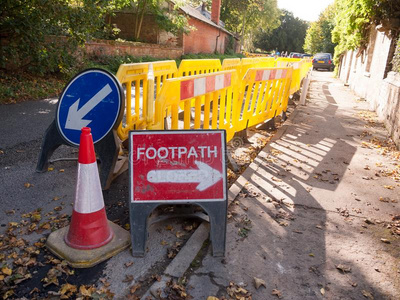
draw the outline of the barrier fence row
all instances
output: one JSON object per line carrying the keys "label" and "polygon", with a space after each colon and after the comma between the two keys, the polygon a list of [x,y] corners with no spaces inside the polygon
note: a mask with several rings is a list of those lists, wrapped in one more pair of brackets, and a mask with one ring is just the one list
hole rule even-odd
{"label": "barrier fence row", "polygon": [[289,96],[299,90],[301,82],[312,65],[310,59],[301,59],[261,57],[237,59],[225,59],[222,64],[219,59],[193,60],[182,60],[178,70],[175,61],[161,61],[149,63],[127,64],[121,65],[116,76],[126,90],[125,97],[126,101],[124,118],[117,131],[119,138],[123,141],[127,139],[130,130],[143,129],[196,129],[226,129],[228,142],[235,133],[254,125],[262,123],[286,111]]}

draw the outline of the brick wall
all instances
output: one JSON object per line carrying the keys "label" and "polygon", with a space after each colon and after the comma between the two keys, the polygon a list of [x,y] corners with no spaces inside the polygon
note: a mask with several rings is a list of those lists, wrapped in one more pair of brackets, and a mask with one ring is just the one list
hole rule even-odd
{"label": "brick wall", "polygon": [[183,45],[185,54],[190,53],[213,53],[216,49],[216,39],[219,34],[217,51],[220,53],[224,53],[225,49],[225,42],[228,36],[228,34],[222,31],[217,28],[207,24],[199,20],[190,17],[189,21],[189,25],[198,28],[187,35],[183,36],[184,41]]}
{"label": "brick wall", "polygon": [[[116,12],[114,16],[108,16],[106,20],[108,24],[117,24],[117,26],[121,31],[118,37],[124,39],[131,40],[135,40],[134,32],[135,28],[136,17],[134,13],[130,12]],[[141,40],[147,43],[158,43],[158,26],[155,21],[155,17],[150,15],[144,15],[140,36],[140,40]]]}
{"label": "brick wall", "polygon": [[87,42],[85,49],[86,53],[90,54],[101,55],[115,55],[128,54],[134,56],[150,56],[158,58],[168,58],[172,59],[179,58],[183,53],[183,49],[180,47],[173,47],[155,44],[149,44],[129,42],[120,42],[104,40],[94,40],[96,41]]}
{"label": "brick wall", "polygon": [[[155,15],[144,15],[139,40],[146,43],[150,43],[168,45],[179,47],[182,47],[182,36],[174,36],[170,34],[159,29],[155,19]],[[109,24],[116,24],[119,29],[121,30],[118,36],[119,38],[128,40],[129,41],[135,40],[135,35],[134,33],[135,29],[136,15],[132,12],[116,12],[114,16],[108,16],[105,21]]]}
{"label": "brick wall", "polygon": [[341,59],[339,76],[342,81],[349,85],[352,90],[360,97],[364,98],[369,102],[371,110],[376,111],[379,117],[385,124],[398,147],[400,147],[400,87],[400,74],[393,72],[386,73],[392,57],[393,51],[393,44],[392,39],[387,36],[382,32],[375,30],[371,30],[370,41],[369,45],[365,53],[357,57],[358,51],[347,51]]}

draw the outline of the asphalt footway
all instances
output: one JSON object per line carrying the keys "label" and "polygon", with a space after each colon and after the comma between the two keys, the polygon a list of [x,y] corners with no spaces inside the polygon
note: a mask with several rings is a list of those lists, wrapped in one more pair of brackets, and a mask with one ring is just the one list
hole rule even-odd
{"label": "asphalt footway", "polygon": [[[400,292],[400,236],[391,234],[389,222],[400,213],[398,175],[384,176],[399,167],[399,160],[382,150],[388,138],[387,133],[382,124],[372,120],[367,103],[358,98],[328,72],[314,72],[306,106],[298,106],[290,118],[237,182],[241,190],[229,207],[226,258],[214,258],[209,249],[195,267],[190,267],[187,272],[187,292],[195,299],[206,299],[210,296],[232,298],[239,296],[250,299],[295,299],[397,299]],[[256,280],[260,286],[256,288]]]}

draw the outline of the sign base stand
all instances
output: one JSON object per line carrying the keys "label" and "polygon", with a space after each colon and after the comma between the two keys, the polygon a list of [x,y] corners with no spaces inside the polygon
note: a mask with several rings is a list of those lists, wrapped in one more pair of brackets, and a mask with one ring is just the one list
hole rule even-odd
{"label": "sign base stand", "polygon": [[[95,144],[95,150],[98,156],[100,163],[100,178],[102,189],[104,190],[108,189],[113,178],[113,172],[119,153],[119,144],[117,135],[115,130],[111,130],[102,140]],[[37,165],[36,172],[41,173],[45,172],[47,169],[49,164],[49,160],[56,149],[62,145],[72,146],[63,139],[58,130],[56,125],[56,121],[53,121],[46,131],[44,135]]]}
{"label": "sign base stand", "polygon": [[[198,205],[206,212],[209,217],[210,223],[210,236],[212,247],[212,252],[214,257],[222,257],[225,255],[226,235],[227,213],[227,201],[219,201],[217,202],[205,202],[189,203],[192,205]],[[144,257],[146,250],[146,243],[148,235],[149,216],[156,208],[163,204],[157,203],[130,203],[130,218],[132,245],[132,255],[135,257]],[[170,203],[174,205],[178,203]]]}

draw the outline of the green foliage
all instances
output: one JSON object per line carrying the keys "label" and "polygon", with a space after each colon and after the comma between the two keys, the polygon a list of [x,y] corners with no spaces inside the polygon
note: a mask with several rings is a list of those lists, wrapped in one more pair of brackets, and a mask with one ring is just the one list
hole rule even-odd
{"label": "green foliage", "polygon": [[224,21],[226,29],[241,35],[241,40],[246,50],[253,49],[253,41],[255,37],[256,28],[263,28],[264,30],[276,28],[279,24],[279,12],[276,0],[222,0],[221,7],[221,20]]}
{"label": "green foliage", "polygon": [[335,23],[335,5],[330,5],[321,13],[318,20],[311,23],[310,27],[308,28],[303,48],[305,52],[312,54],[319,52],[328,53],[333,53],[334,51],[335,45],[332,41],[332,37],[331,33],[334,27]]}
{"label": "green foliage", "polygon": [[225,54],[230,55],[236,54],[235,53],[235,39],[230,35],[229,34],[228,41],[228,42],[225,49]]}
{"label": "green foliage", "polygon": [[397,46],[395,52],[392,62],[392,71],[400,73],[400,37],[397,42]]}
{"label": "green foliage", "polygon": [[165,31],[175,34],[182,32],[186,33],[190,32],[190,29],[187,18],[185,15],[179,13],[179,7],[183,5],[185,1],[174,1],[174,4],[160,0],[120,0],[120,6],[126,9],[133,11],[135,15],[134,34],[134,41],[140,41],[143,24],[144,15],[148,14],[153,15],[159,28]]}
{"label": "green foliage", "polygon": [[400,1],[388,0],[335,0],[336,9],[335,26],[332,32],[332,41],[338,44],[335,49],[335,60],[337,63],[341,54],[348,50],[359,48],[359,52],[364,51],[367,47],[370,28],[377,25],[382,25],[382,29],[388,34],[398,34],[400,27],[399,13],[400,9]]}
{"label": "green foliage", "polygon": [[0,58],[0,67],[7,69],[20,69],[42,74],[59,71],[73,64],[75,60],[73,56],[78,46],[82,44],[103,26],[104,14],[116,8],[116,1],[96,0],[14,0],[2,1],[2,11],[0,15],[0,35],[2,39]]}
{"label": "green foliage", "polygon": [[282,9],[280,19],[280,26],[273,30],[264,30],[259,32],[256,37],[255,42],[255,46],[266,51],[278,50],[276,51],[298,52],[302,52],[302,48],[308,25],[307,22],[300,19],[296,17],[294,17],[293,13]]}

